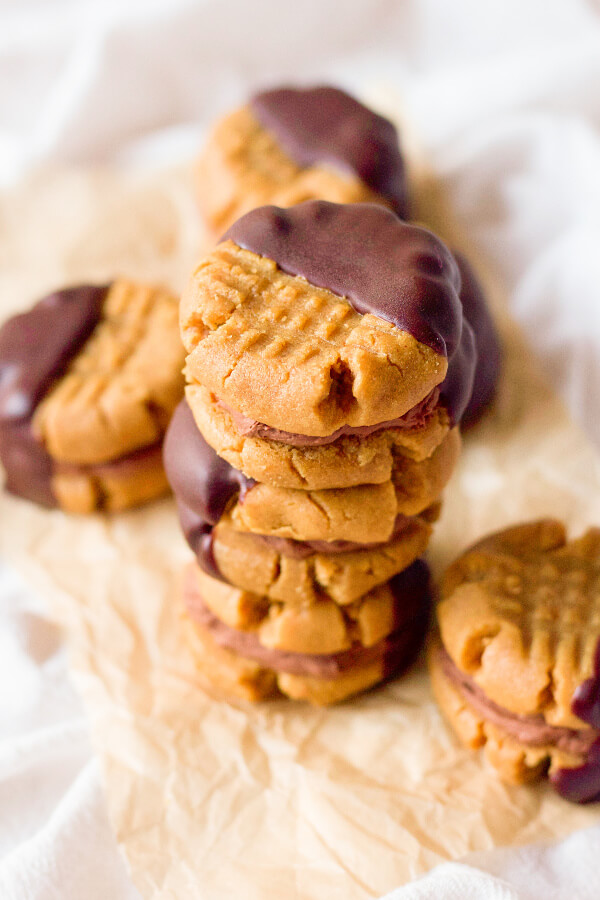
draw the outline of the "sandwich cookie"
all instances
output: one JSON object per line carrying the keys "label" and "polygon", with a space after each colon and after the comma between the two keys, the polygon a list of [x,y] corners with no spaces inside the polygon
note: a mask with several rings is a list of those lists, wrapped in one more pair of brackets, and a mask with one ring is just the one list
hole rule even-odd
{"label": "sandwich cookie", "polygon": [[508,528],[481,541],[451,564],[444,577],[437,612],[439,635],[431,644],[429,661],[433,690],[442,711],[463,742],[471,748],[483,747],[489,760],[507,781],[525,782],[547,773],[552,786],[565,798],[580,803],[600,798],[600,529],[592,528],[576,540],[568,541],[563,524],[550,519]]}
{"label": "sandwich cookie", "polygon": [[405,171],[396,129],[390,121],[376,114],[341,90],[326,86],[306,89],[281,88],[257,94],[248,105],[228,115],[217,124],[196,167],[196,188],[200,206],[211,228],[218,235],[249,210],[270,203],[286,207],[311,199],[323,199],[339,203],[378,202],[387,205],[403,218],[407,215],[407,188]]}
{"label": "sandwich cookie", "polygon": [[99,509],[114,511],[143,503],[169,490],[161,459],[162,439],[171,415],[183,393],[183,354],[177,329],[178,300],[166,290],[119,279],[107,286],[80,286],[59,291],[39,301],[30,311],[9,319],[0,330],[0,460],[6,472],[5,490],[46,507],[59,507],[70,512],[86,513]]}

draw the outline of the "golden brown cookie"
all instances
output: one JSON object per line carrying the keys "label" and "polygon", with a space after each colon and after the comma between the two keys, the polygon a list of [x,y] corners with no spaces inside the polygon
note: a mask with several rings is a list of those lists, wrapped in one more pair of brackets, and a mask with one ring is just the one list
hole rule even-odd
{"label": "golden brown cookie", "polygon": [[401,533],[394,539],[373,549],[363,549],[332,553],[326,553],[310,550],[305,554],[302,543],[281,549],[262,536],[237,531],[225,522],[221,522],[212,529],[209,546],[193,534],[187,537],[196,553],[199,562],[209,573],[243,589],[266,596],[273,601],[306,603],[328,598],[341,605],[349,604],[404,569],[425,552],[431,533],[431,527],[424,517],[413,517],[407,520]]}
{"label": "golden brown cookie", "polygon": [[246,435],[238,429],[232,415],[207,389],[200,385],[187,385],[186,396],[196,422],[206,441],[235,468],[240,470],[248,477],[277,487],[308,490],[352,487],[358,485],[383,483],[391,479],[396,459],[400,456],[418,463],[429,458],[451,430],[447,412],[438,405],[425,420],[408,427],[383,429],[364,436],[344,435],[326,445],[296,447],[274,440]]}
{"label": "golden brown cookie", "polygon": [[113,510],[139,504],[168,490],[160,459],[160,447],[168,421],[183,392],[183,354],[178,333],[177,299],[165,290],[120,279],[107,286],[82,286],[51,294],[26,313],[9,320],[0,330],[0,457],[6,471],[6,487],[10,492],[47,506],[59,506],[68,511],[89,512],[98,508]]}
{"label": "golden brown cookie", "polygon": [[543,520],[507,529],[487,537],[457,559],[444,576],[437,612],[440,640],[431,647],[430,660],[434,690],[442,708],[464,742],[473,747],[485,746],[488,757],[505,777],[518,781],[526,780],[549,768],[550,781],[565,798],[584,802],[600,795],[600,529],[591,529],[578,539],[568,542],[563,524],[555,520]]}
{"label": "golden brown cookie", "polygon": [[381,543],[390,539],[398,522],[398,517],[418,515],[438,500],[454,469],[460,450],[460,433],[455,427],[430,458],[419,463],[402,456],[396,457],[391,479],[381,484],[363,485],[350,488],[317,491],[295,490],[257,483],[245,491],[242,500],[238,499],[228,510],[228,520],[237,530],[301,541],[348,541],[358,543]]}
{"label": "golden brown cookie", "polygon": [[[430,507],[419,516],[398,515],[397,489],[388,484],[319,492],[291,491],[254,483],[220,457],[202,438],[187,404],[183,401],[175,412],[166,437],[164,456],[167,473],[177,501],[182,527],[187,540],[206,572],[245,589],[277,599],[299,598],[312,600],[319,592],[329,593],[338,602],[347,603],[391,577],[423,552],[428,540],[433,512]],[[360,528],[355,535],[353,521],[344,517],[355,510],[362,515],[361,524],[374,512],[386,523],[383,530],[375,520],[366,534]],[[266,496],[273,499],[268,504],[270,534],[246,531],[249,522],[258,529]],[[459,441],[456,433],[452,431],[446,440]],[[450,464],[456,449],[449,446]],[[412,502],[409,488],[405,504]],[[365,504],[364,512],[355,495]],[[443,443],[438,452],[446,454]]]}
{"label": "golden brown cookie", "polygon": [[202,605],[228,627],[253,634],[261,645],[268,648],[298,653],[319,654],[340,653],[355,645],[371,647],[394,631],[415,613],[415,597],[405,595],[400,577],[378,587],[344,607],[324,598],[313,603],[271,602],[268,598],[245,591],[208,576],[194,562],[186,569],[184,597],[190,615],[194,618],[194,609]]}
{"label": "golden brown cookie", "polygon": [[474,334],[464,319],[459,298],[460,276],[452,255],[430,231],[405,224],[385,208],[368,204],[343,206],[315,201],[286,210],[265,206],[246,215],[231,228],[220,245],[198,265],[182,297],[181,328],[187,352],[186,377],[191,384],[202,384],[229,410],[279,432],[277,440],[335,439],[348,429],[387,428],[427,399],[435,388],[440,386],[439,401],[453,423],[458,423],[471,394],[475,363]]}
{"label": "golden brown cookie", "polygon": [[406,190],[404,169],[398,146],[398,137],[392,124],[369,110],[343,92],[331,87],[305,90],[281,89],[260,94],[248,105],[228,115],[217,123],[196,166],[196,188],[201,209],[214,232],[219,235],[240,216],[252,209],[270,202],[285,207],[311,199],[322,199],[340,203],[379,202],[388,204],[404,217],[406,209]]}
{"label": "golden brown cookie", "polygon": [[420,560],[398,579],[407,581],[407,593],[414,594],[409,615],[391,634],[368,646],[354,644],[338,652],[328,653],[293,652],[264,646],[252,631],[241,631],[227,625],[210,611],[197,595],[198,585],[194,576],[184,587],[185,604],[189,611],[186,615],[186,633],[196,657],[198,669],[210,683],[227,694],[251,700],[259,700],[283,695],[321,705],[337,702],[395,675],[412,662],[420,647],[426,630],[429,607],[429,582],[427,568]]}

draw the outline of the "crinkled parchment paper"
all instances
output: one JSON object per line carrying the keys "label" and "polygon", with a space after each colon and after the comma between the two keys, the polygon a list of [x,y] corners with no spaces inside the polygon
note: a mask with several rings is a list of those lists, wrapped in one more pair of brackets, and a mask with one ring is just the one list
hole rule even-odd
{"label": "crinkled parchment paper", "polygon": [[[69,644],[74,679],[86,703],[96,750],[103,764],[110,817],[136,884],[145,898],[295,898],[360,900],[380,895],[443,861],[475,850],[554,837],[596,821],[598,809],[570,806],[545,786],[507,788],[479,756],[462,749],[442,721],[432,701],[422,662],[397,683],[325,712],[279,701],[255,707],[226,703],[201,688],[180,631],[176,591],[180,569],[189,556],[170,500],[115,518],[69,518],[2,495],[0,499],[0,553],[45,594]],[[2,318],[62,283],[127,275],[159,280],[180,289],[202,241],[187,170],[150,177],[88,171],[40,175],[0,201],[0,314]],[[600,519],[600,465],[595,452],[542,381],[523,339],[503,313],[502,293],[492,296],[506,346],[506,366],[496,409],[466,438],[463,459],[450,487],[429,555],[437,570],[481,534],[520,520],[546,515],[564,517],[574,534]],[[424,213],[435,218],[435,202]]]}

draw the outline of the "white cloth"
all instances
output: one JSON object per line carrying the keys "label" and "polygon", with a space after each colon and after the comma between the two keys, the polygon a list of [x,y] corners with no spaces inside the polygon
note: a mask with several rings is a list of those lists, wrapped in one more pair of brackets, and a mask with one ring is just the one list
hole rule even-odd
{"label": "white cloth", "polygon": [[[97,0],[22,0],[18,3],[0,3],[0,184],[13,184],[40,164],[105,162],[147,167],[193,156],[209,122],[259,87],[280,82],[332,81],[392,108],[393,91],[402,97],[417,134],[446,185],[451,202],[469,238],[496,269],[507,288],[510,304],[544,363],[549,378],[594,440],[600,444],[600,305],[597,286],[600,280],[600,5],[592,0],[347,0],[342,4],[318,0],[286,5],[279,0],[198,0]],[[43,603],[30,596],[4,563],[0,573],[0,897],[4,900],[104,898],[130,900],[135,896],[107,822],[97,767],[92,760],[83,714],[66,678],[65,656],[54,628],[44,618]],[[490,852],[461,863],[443,865],[424,878],[389,895],[390,900],[494,898],[597,898],[600,894],[597,861],[600,850],[600,825],[554,846]]]}

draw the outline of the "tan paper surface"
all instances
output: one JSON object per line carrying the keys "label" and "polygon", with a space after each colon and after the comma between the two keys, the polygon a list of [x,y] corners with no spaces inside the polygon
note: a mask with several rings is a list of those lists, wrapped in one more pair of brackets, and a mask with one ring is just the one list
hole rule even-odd
{"label": "tan paper surface", "polygon": [[[385,893],[438,863],[475,850],[554,837],[597,821],[597,808],[581,808],[564,803],[547,786],[505,787],[479,756],[462,749],[442,721],[432,701],[422,663],[397,683],[325,712],[281,701],[254,707],[225,703],[198,687],[193,662],[181,638],[176,597],[176,580],[189,553],[179,532],[171,500],[115,518],[69,518],[2,495],[0,499],[0,553],[46,595],[68,641],[74,680],[86,703],[96,750],[103,764],[110,815],[136,884],[145,898],[293,898],[361,900]],[[62,283],[124,275],[161,280],[178,289],[191,268],[201,238],[186,170],[148,178],[98,172],[45,174],[0,201],[0,319]],[[549,514],[565,519],[574,534],[600,519],[600,464],[595,452],[542,381],[520,334],[504,317],[502,294],[493,297],[506,345],[506,365],[496,411],[466,438],[463,459],[450,487],[429,554],[436,570],[483,533],[517,521]]]}

